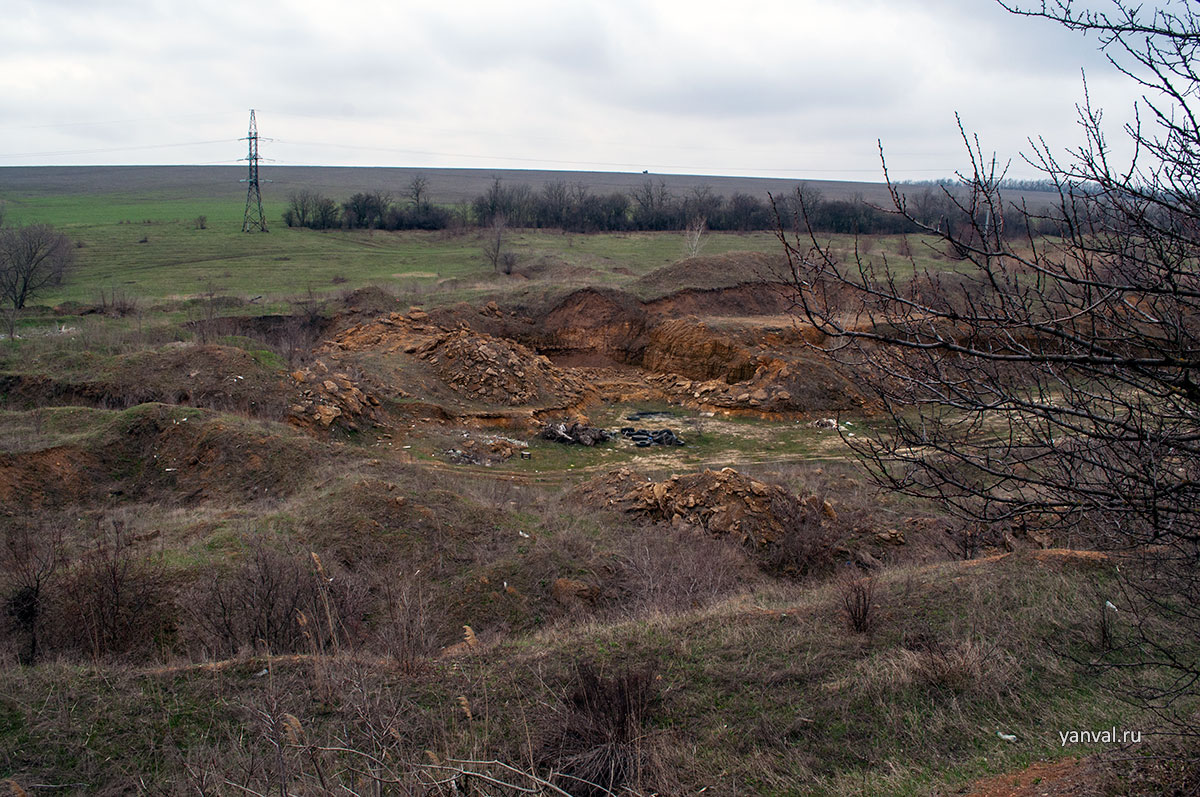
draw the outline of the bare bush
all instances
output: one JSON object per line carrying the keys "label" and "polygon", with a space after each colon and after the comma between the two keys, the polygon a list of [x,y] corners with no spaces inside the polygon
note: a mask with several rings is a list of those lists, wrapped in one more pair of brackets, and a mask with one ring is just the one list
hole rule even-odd
{"label": "bare bush", "polygon": [[636,611],[681,611],[701,607],[744,586],[757,577],[756,570],[742,549],[723,540],[715,539],[696,531],[676,530],[665,532],[659,528],[650,528],[630,537],[622,556],[620,572],[620,589],[628,595],[621,604]]}
{"label": "bare bush", "polygon": [[414,671],[421,662],[435,651],[436,647],[431,610],[432,598],[421,577],[421,572],[412,573],[388,572],[383,577],[382,595],[386,608],[386,621],[377,633],[383,649],[405,671]]}
{"label": "bare bush", "polygon": [[511,275],[518,261],[518,256],[513,251],[505,251],[500,256],[500,263],[501,269],[505,275]]}
{"label": "bare bush", "polygon": [[102,517],[98,521],[89,547],[64,574],[61,604],[55,607],[55,637],[63,649],[84,653],[95,659],[132,654],[146,655],[166,644],[174,620],[166,576],[161,562],[144,550],[124,519],[119,517]]}
{"label": "bare bush", "polygon": [[221,658],[261,648],[270,653],[307,651],[315,645],[320,650],[335,649],[339,643],[356,639],[361,632],[362,589],[344,576],[330,576],[315,572],[311,555],[297,550],[280,550],[259,541],[249,552],[245,560],[233,570],[214,569],[189,592],[184,610],[187,622],[185,636],[206,655]]}
{"label": "bare bush", "polygon": [[873,578],[845,579],[839,589],[843,617],[849,629],[855,633],[864,634],[872,629],[875,617],[874,610],[874,602],[875,582]]}
{"label": "bare bush", "polygon": [[3,536],[3,546],[0,550],[0,589],[4,597],[4,611],[13,634],[24,639],[14,641],[18,644],[17,657],[20,664],[31,665],[37,661],[40,651],[40,641],[52,582],[62,558],[62,536],[59,527],[43,528],[27,523],[21,523],[5,529]]}
{"label": "bare bush", "polygon": [[575,682],[563,699],[564,715],[556,736],[545,751],[545,764],[558,774],[555,779],[558,785],[575,795],[607,795],[623,787],[637,785],[652,773],[646,772],[650,762],[645,741],[647,723],[658,700],[658,692],[654,672],[649,669],[622,668],[607,676],[590,661],[579,660],[576,664]]}
{"label": "bare bush", "polygon": [[772,507],[772,512],[781,519],[785,532],[781,537],[765,546],[757,554],[768,572],[800,577],[830,572],[834,564],[833,548],[837,537],[836,529],[829,523],[823,511],[824,501],[811,499],[804,501],[774,501]]}
{"label": "bare bush", "polygon": [[704,234],[707,228],[707,220],[701,216],[696,216],[689,221],[684,231],[683,253],[685,257],[696,257],[701,253],[704,243]]}
{"label": "bare bush", "polygon": [[137,297],[113,285],[107,293],[103,287],[99,288],[96,303],[103,314],[115,317],[123,317],[129,315],[137,314],[139,310],[139,301]]}

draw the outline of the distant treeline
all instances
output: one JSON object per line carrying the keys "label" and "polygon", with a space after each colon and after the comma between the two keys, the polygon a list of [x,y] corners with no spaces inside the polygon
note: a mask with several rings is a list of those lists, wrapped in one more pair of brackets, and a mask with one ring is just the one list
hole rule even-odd
{"label": "distant treeline", "polygon": [[[816,232],[846,234],[895,234],[920,231],[906,216],[865,203],[861,198],[825,200],[816,189],[802,182],[793,193],[768,199],[738,192],[727,198],[704,185],[681,195],[671,192],[664,182],[646,181],[629,192],[593,193],[586,185],[552,182],[536,190],[528,184],[506,184],[497,178],[482,195],[450,205],[435,204],[428,199],[428,187],[423,177],[416,177],[400,197],[381,191],[358,192],[342,203],[308,190],[291,194],[283,219],[289,227],[332,229],[431,230],[496,226],[555,229],[581,233],[623,231],[680,231],[699,226],[709,230],[742,232],[776,230],[781,223],[788,228],[809,226]],[[944,190],[928,186],[909,198],[908,212],[924,223],[939,226],[963,215]]]}
{"label": "distant treeline", "polygon": [[[998,182],[1001,190],[1029,192],[1048,192],[1057,193],[1060,187],[1054,181],[1047,179],[1022,179],[1006,178]],[[900,186],[960,188],[964,187],[964,182],[959,178],[939,178],[924,180],[906,180],[898,182]]]}

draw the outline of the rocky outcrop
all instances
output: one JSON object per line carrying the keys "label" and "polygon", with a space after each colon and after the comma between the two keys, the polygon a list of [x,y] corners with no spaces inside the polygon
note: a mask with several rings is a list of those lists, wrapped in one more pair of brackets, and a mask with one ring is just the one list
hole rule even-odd
{"label": "rocky outcrop", "polygon": [[[406,374],[413,381],[402,386],[417,397],[428,397],[430,388],[436,393],[445,392],[428,381],[428,371],[432,371],[433,380],[465,401],[485,405],[567,408],[581,404],[592,391],[583,379],[554,365],[548,358],[519,343],[476,331],[464,325],[451,329],[431,322],[429,314],[415,309],[406,314],[393,313],[347,329],[327,344],[332,352],[352,354],[393,355],[392,360],[404,363],[410,357],[427,364],[426,383],[415,373]],[[484,307],[490,313],[500,312],[493,303]],[[403,375],[405,367],[396,370]]]}
{"label": "rocky outcrop", "polygon": [[753,374],[758,363],[755,354],[730,338],[710,330],[704,323],[691,319],[676,319],[666,321],[653,328],[641,365],[649,371],[674,374],[697,380],[719,379],[731,383],[743,381]]}
{"label": "rocky outcrop", "polygon": [[815,496],[801,499],[781,486],[760,481],[726,468],[719,471],[707,470],[692,474],[674,475],[663,481],[649,481],[626,468],[583,486],[584,495],[593,503],[640,515],[650,519],[699,528],[715,536],[728,538],[758,549],[780,544],[801,519],[834,520],[836,516],[831,505]]}
{"label": "rocky outcrop", "polygon": [[292,371],[291,378],[298,388],[297,397],[288,409],[288,420],[295,426],[312,429],[327,429],[333,426],[353,431],[360,429],[363,422],[372,423],[377,421],[378,399],[366,393],[344,372],[334,372],[322,361],[318,360],[312,366]]}

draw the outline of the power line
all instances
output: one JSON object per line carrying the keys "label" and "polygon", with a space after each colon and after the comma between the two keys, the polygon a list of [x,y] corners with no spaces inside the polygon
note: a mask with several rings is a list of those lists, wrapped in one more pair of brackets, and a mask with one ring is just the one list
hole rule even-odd
{"label": "power line", "polygon": [[256,125],[255,112],[252,108],[250,114],[248,136],[244,139],[248,141],[248,177],[246,181],[248,185],[247,197],[243,227],[243,232],[249,232],[255,229],[261,232],[268,232],[263,211],[259,182],[259,155],[258,148],[259,138]]}

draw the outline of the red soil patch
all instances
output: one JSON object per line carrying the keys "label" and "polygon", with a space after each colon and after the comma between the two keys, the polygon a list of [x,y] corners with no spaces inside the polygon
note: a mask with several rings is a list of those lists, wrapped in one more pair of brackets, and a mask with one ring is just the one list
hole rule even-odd
{"label": "red soil patch", "polygon": [[967,797],[1090,797],[1103,794],[1100,774],[1086,760],[1070,758],[1059,761],[1037,763],[1022,771],[989,778],[972,785]]}

